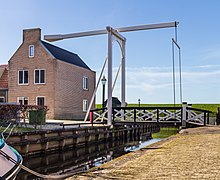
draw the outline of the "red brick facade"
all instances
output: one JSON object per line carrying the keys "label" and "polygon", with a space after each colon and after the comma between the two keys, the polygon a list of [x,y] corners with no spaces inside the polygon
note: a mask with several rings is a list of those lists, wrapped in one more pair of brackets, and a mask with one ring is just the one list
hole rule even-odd
{"label": "red brick facade", "polygon": [[[33,105],[38,104],[39,97],[42,97],[44,100],[44,104],[48,106],[49,110],[47,114],[47,118],[62,119],[82,119],[86,113],[83,110],[83,100],[90,100],[95,87],[95,73],[89,69],[84,68],[67,62],[62,61],[62,59],[56,59],[53,55],[44,45],[41,40],[41,29],[30,29],[23,31],[23,42],[21,45],[9,61],[9,102],[18,102],[19,98],[24,97],[28,100],[28,104]],[[45,82],[41,83],[36,83],[36,71],[40,71],[44,71]],[[89,81],[88,86],[89,84],[88,90],[83,90],[83,76],[88,77]],[[26,74],[28,70],[28,83],[18,83],[23,80],[18,78],[26,75],[23,74],[24,70]],[[34,54],[31,58],[29,53],[30,45],[34,45]],[[23,75],[19,75],[20,72]]]}

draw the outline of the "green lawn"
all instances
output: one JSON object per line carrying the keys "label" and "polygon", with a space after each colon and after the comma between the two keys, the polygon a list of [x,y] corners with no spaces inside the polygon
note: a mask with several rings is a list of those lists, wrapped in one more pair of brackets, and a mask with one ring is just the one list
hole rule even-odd
{"label": "green lawn", "polygon": [[[35,129],[34,128],[22,127],[15,127],[13,130],[13,132],[17,132],[30,131],[35,131]],[[5,129],[5,127],[0,127],[0,133],[4,131]],[[5,132],[10,132],[11,128],[10,128]]]}
{"label": "green lawn", "polygon": [[152,136],[154,138],[166,138],[172,135],[173,135],[177,134],[177,130],[179,129],[175,128],[162,128],[161,127],[160,132],[156,133],[153,133]]}

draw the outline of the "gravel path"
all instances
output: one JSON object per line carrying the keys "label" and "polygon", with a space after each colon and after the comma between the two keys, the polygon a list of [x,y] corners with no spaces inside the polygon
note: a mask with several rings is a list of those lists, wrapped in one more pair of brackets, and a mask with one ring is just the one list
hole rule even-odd
{"label": "gravel path", "polygon": [[74,179],[86,180],[95,179],[99,180],[106,179],[120,179],[124,180],[135,179],[139,180],[150,179],[213,179],[220,180],[220,127],[204,127],[200,128],[186,129],[180,132],[180,134],[171,137],[164,141],[159,142],[132,153],[127,154],[103,165],[92,169],[89,172],[80,174],[68,179],[69,180]]}

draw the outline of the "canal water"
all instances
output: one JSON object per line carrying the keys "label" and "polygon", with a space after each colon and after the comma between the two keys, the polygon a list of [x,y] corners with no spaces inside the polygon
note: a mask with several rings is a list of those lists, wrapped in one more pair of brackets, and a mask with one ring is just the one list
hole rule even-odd
{"label": "canal water", "polygon": [[[23,164],[27,167],[39,173],[44,174],[48,174],[59,175],[68,174],[72,175],[78,172],[85,171],[93,167],[98,166],[120,156],[125,154],[142,148],[153,143],[160,141],[160,139],[153,139],[147,140],[143,138],[139,141],[128,141],[130,142],[118,141],[99,144],[93,144],[88,147],[74,148],[59,152],[55,152],[47,154],[42,155],[37,157],[32,157],[24,158]],[[16,179],[21,180],[36,180],[41,178],[32,175],[23,170],[21,170],[18,175]]]}

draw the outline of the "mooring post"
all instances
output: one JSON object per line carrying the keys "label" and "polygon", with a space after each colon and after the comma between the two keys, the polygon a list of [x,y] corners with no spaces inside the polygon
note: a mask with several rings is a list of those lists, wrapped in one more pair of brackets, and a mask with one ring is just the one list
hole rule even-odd
{"label": "mooring post", "polygon": [[186,108],[187,106],[187,102],[183,102],[182,105],[182,127],[185,128],[186,128],[186,122],[187,112]]}

